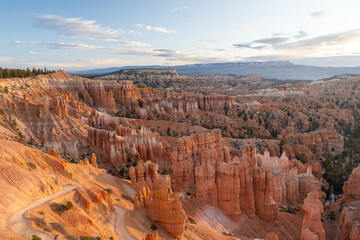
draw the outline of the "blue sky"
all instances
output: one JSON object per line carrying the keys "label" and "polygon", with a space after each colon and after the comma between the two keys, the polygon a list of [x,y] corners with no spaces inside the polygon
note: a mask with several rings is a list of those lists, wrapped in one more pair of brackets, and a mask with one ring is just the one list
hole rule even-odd
{"label": "blue sky", "polygon": [[209,0],[133,0],[129,1],[111,0],[95,1],[91,0],[53,1],[31,0],[4,0],[1,5],[0,20],[0,67],[47,67],[53,69],[78,70],[97,68],[133,65],[175,65],[213,62],[289,60],[295,63],[323,66],[360,66],[360,3],[355,0],[334,1],[311,0],[294,1],[284,0],[223,0],[219,1]]}

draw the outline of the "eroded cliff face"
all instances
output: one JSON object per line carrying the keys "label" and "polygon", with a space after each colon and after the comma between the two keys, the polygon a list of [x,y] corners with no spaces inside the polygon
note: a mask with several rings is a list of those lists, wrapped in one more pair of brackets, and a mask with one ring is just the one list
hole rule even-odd
{"label": "eroded cliff face", "polygon": [[[201,154],[195,170],[196,199],[213,206],[220,207],[227,214],[234,217],[239,216],[241,212],[247,213],[248,217],[252,218],[256,215],[266,221],[276,224],[278,220],[278,206],[289,205],[296,205],[303,202],[308,193],[312,190],[311,186],[312,182],[317,180],[312,173],[312,169],[310,165],[307,166],[307,172],[299,174],[296,164],[300,164],[296,160],[292,162],[287,158],[285,153],[279,158],[270,156],[268,151],[263,155],[257,154],[254,146],[244,149],[241,159],[237,158],[232,159],[216,158],[210,158],[211,152],[209,149]],[[194,157],[194,153],[188,154]],[[218,140],[218,145],[222,142]],[[222,149],[220,146],[216,149]],[[178,169],[175,165],[174,169]]]}
{"label": "eroded cliff face", "polygon": [[[350,109],[356,109],[356,95],[341,87],[342,95],[349,98],[349,102],[336,103],[337,96],[327,94],[331,89],[324,84],[324,94],[316,95],[312,85],[292,86],[303,92],[298,95],[280,88],[275,95],[244,87],[234,86],[242,94],[231,96],[231,91],[224,91],[229,95],[207,92],[199,93],[136,87],[129,81],[97,81],[59,72],[55,74],[28,79],[0,80],[0,86],[9,86],[9,94],[1,94],[0,105],[0,138],[16,140],[48,152],[48,146],[55,146],[50,151],[67,160],[79,163],[79,167],[92,168],[103,166],[117,174],[122,167],[128,169],[133,188],[139,190],[146,186],[151,190],[161,191],[171,186],[176,191],[194,196],[202,202],[220,208],[228,215],[235,218],[243,213],[252,218],[257,216],[275,225],[279,220],[278,208],[289,205],[296,206],[302,203],[312,189],[312,181],[321,181],[322,166],[316,161],[308,161],[327,150],[336,154],[342,150],[343,140],[337,130],[340,122],[351,126],[354,122]],[[112,209],[107,203],[109,196],[100,189],[76,190],[75,198],[82,209]],[[28,186],[26,179],[37,182],[47,195],[59,188],[54,179],[46,177],[40,180],[34,175],[24,174],[19,177],[19,183],[24,183],[24,187],[15,185],[25,193]],[[344,188],[344,201],[354,201],[358,198],[356,170]],[[12,170],[6,178],[10,182],[15,182]],[[293,158],[303,155],[306,165]],[[172,173],[172,184],[169,178],[157,173]],[[94,151],[98,160],[88,160]],[[344,227],[350,221],[344,216]],[[94,202],[101,202],[98,208],[93,206]],[[356,233],[356,224],[351,224],[354,228]],[[351,87],[358,86],[356,81]],[[128,167],[137,164],[134,168]]]}
{"label": "eroded cliff face", "polygon": [[360,223],[360,201],[355,201],[345,204],[344,203],[344,207],[341,213],[339,225],[338,238],[340,240],[356,240],[360,239]]}
{"label": "eroded cliff face", "polygon": [[134,207],[137,209],[145,209],[147,215],[149,219],[158,223],[170,234],[177,239],[182,239],[184,231],[184,225],[186,218],[186,216],[179,198],[179,194],[172,192],[171,188],[165,189],[155,190],[151,190],[148,188],[144,188],[134,196]]}
{"label": "eroded cliff face", "polygon": [[358,200],[360,200],[360,190],[359,186],[360,180],[360,165],[359,163],[358,167],[353,170],[348,181],[344,184],[343,191],[343,196],[342,200],[346,202]]}
{"label": "eroded cliff face", "polygon": [[143,163],[141,160],[137,165],[136,167],[130,167],[129,172],[129,174],[133,188],[139,191],[145,187],[147,187],[151,190],[167,189],[171,187],[171,181],[169,176],[167,175],[160,175],[158,174],[158,170],[159,168],[157,164],[151,162],[147,162]]}
{"label": "eroded cliff face", "polygon": [[339,223],[338,238],[340,240],[356,240],[360,239],[360,193],[359,189],[360,179],[360,165],[353,170],[349,179],[345,184],[343,188],[343,195],[340,200],[343,204],[343,209],[342,209]]}
{"label": "eroded cliff face", "polygon": [[302,228],[301,235],[301,240],[325,240],[325,232],[321,220],[321,215],[323,211],[323,207],[322,203],[319,199],[318,186],[314,183],[312,192],[309,193],[307,197],[304,201],[303,208],[305,212]]}

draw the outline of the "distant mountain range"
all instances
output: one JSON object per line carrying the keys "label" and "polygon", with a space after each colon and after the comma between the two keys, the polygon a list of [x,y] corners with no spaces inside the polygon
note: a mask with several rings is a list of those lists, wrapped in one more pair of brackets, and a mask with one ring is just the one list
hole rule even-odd
{"label": "distant mountain range", "polygon": [[161,66],[157,65],[151,66],[129,66],[98,69],[79,71],[74,71],[69,73],[84,75],[97,75],[106,74],[125,69],[151,68],[174,69],[180,73],[189,76],[199,76],[206,75],[227,74],[244,75],[257,74],[263,78],[274,78],[284,80],[313,80],[325,78],[343,74],[360,74],[360,67],[322,67],[294,64],[288,61],[271,61],[269,62],[238,62],[216,63],[197,64],[174,66]]}

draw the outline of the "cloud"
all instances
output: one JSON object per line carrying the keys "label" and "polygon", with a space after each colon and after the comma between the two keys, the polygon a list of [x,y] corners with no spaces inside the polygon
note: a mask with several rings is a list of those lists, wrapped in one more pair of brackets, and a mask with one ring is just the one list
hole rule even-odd
{"label": "cloud", "polygon": [[199,41],[204,42],[208,42],[209,43],[216,42],[216,39],[204,39]]}
{"label": "cloud", "polygon": [[355,30],[334,33],[330,34],[323,35],[311,38],[309,38],[293,42],[291,42],[281,45],[275,46],[275,48],[280,49],[305,49],[309,51],[314,49],[323,48],[331,46],[341,45],[350,43],[356,41],[360,40],[360,29],[353,29]]}
{"label": "cloud", "polygon": [[151,31],[158,32],[166,33],[168,34],[175,33],[178,31],[176,30],[170,30],[164,27],[157,27],[149,26],[145,26],[141,24],[136,24],[135,26],[139,28],[144,29],[147,31]]}
{"label": "cloud", "polygon": [[260,39],[255,40],[249,43],[243,43],[233,44],[234,47],[239,48],[246,48],[259,50],[270,49],[275,49],[280,46],[284,46],[288,43],[292,42],[293,41],[298,41],[298,39],[302,39],[306,37],[308,34],[304,31],[300,30],[297,34],[292,34],[294,35],[286,37],[282,36],[284,34],[279,33],[275,33],[274,32],[273,37]]}
{"label": "cloud", "polygon": [[148,44],[140,42],[134,41],[126,41],[122,43],[126,45],[126,46],[133,47],[143,47],[148,46]]}
{"label": "cloud", "polygon": [[182,6],[184,7],[178,7],[171,10],[171,12],[175,13],[173,12],[179,12],[177,11],[183,10],[187,8],[187,6]]}
{"label": "cloud", "polygon": [[87,20],[80,18],[66,18],[56,15],[50,15],[37,15],[33,16],[33,25],[36,27],[46,29],[54,30],[62,35],[72,37],[80,37],[94,39],[98,39],[110,41],[117,41],[120,36],[121,30],[117,29],[105,28],[96,23],[96,21],[91,20]]}
{"label": "cloud", "polygon": [[281,37],[272,37],[270,38],[259,39],[252,42],[255,43],[260,43],[274,45],[286,42],[291,38]]}
{"label": "cloud", "polygon": [[10,43],[15,44],[25,44],[26,42],[27,41],[23,41],[17,40]]}
{"label": "cloud", "polygon": [[324,12],[318,11],[314,11],[309,14],[310,18],[315,19],[317,19],[323,17],[326,13]]}
{"label": "cloud", "polygon": [[254,49],[261,50],[267,48],[267,46],[263,45],[255,46],[251,43],[245,43],[241,44],[233,44],[234,47],[239,48],[245,48]]}
{"label": "cloud", "polygon": [[299,31],[297,35],[293,36],[294,38],[299,39],[303,38],[309,35],[304,31],[300,30],[302,31]]}
{"label": "cloud", "polygon": [[34,55],[40,54],[39,53],[34,51],[30,51],[27,53]]}
{"label": "cloud", "polygon": [[66,43],[62,42],[60,43],[37,43],[42,47],[44,47],[52,49],[97,49],[98,47],[94,45],[91,45],[79,43]]}
{"label": "cloud", "polygon": [[81,49],[92,50],[105,51],[119,54],[123,55],[142,56],[159,57],[164,58],[168,61],[185,61],[193,63],[196,62],[210,62],[214,61],[218,62],[227,60],[225,58],[214,56],[202,56],[194,53],[190,53],[184,52],[168,49],[155,49],[133,48],[111,47],[92,45],[81,43],[36,43],[41,46],[52,49]]}
{"label": "cloud", "polygon": [[0,63],[3,64],[7,64],[11,62],[12,60],[12,58],[10,57],[1,57],[0,55]]}

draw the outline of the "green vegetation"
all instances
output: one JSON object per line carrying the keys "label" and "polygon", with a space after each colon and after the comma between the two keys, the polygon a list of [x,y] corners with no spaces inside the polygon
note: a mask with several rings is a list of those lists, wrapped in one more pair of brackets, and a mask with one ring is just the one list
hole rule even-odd
{"label": "green vegetation", "polygon": [[153,222],[151,224],[151,228],[153,231],[158,230],[158,229],[157,225]]}
{"label": "green vegetation", "polygon": [[51,202],[50,207],[52,210],[53,211],[58,214],[61,214],[67,210],[66,206],[64,204],[52,203]]}
{"label": "green vegetation", "polygon": [[80,236],[80,240],[91,240],[93,239],[89,236]]}
{"label": "green vegetation", "polygon": [[32,235],[32,240],[41,240],[41,238],[36,235]]}
{"label": "green vegetation", "polygon": [[69,210],[73,208],[73,203],[70,201],[69,200],[66,204],[66,210]]}
{"label": "green vegetation", "polygon": [[323,155],[321,163],[324,170],[323,178],[329,183],[330,189],[324,189],[328,198],[332,192],[332,188],[335,195],[341,194],[344,183],[347,181],[352,171],[360,162],[360,125],[354,129],[349,128],[351,127],[346,127],[344,131],[344,149],[342,153],[334,156],[329,152],[327,152]]}
{"label": "green vegetation", "polygon": [[51,226],[53,230],[54,230],[61,233],[62,234],[67,234],[67,230],[66,232],[64,225],[60,223],[54,222],[53,222],[49,224],[51,225]]}
{"label": "green vegetation", "polygon": [[36,226],[47,232],[52,232],[52,229],[46,222],[43,218],[35,217],[33,218],[32,219],[32,220]]}
{"label": "green vegetation", "polygon": [[[52,70],[49,70],[45,68],[44,69],[38,68],[39,69],[33,68],[31,71],[29,68],[25,69],[12,69],[4,68],[6,69],[0,68],[0,78],[12,78],[31,77],[36,76],[42,74],[54,73],[56,71]],[[5,93],[7,93],[6,91]]]}
{"label": "green vegetation", "polygon": [[27,164],[30,168],[35,169],[37,168],[35,164],[31,162],[27,162]]}

